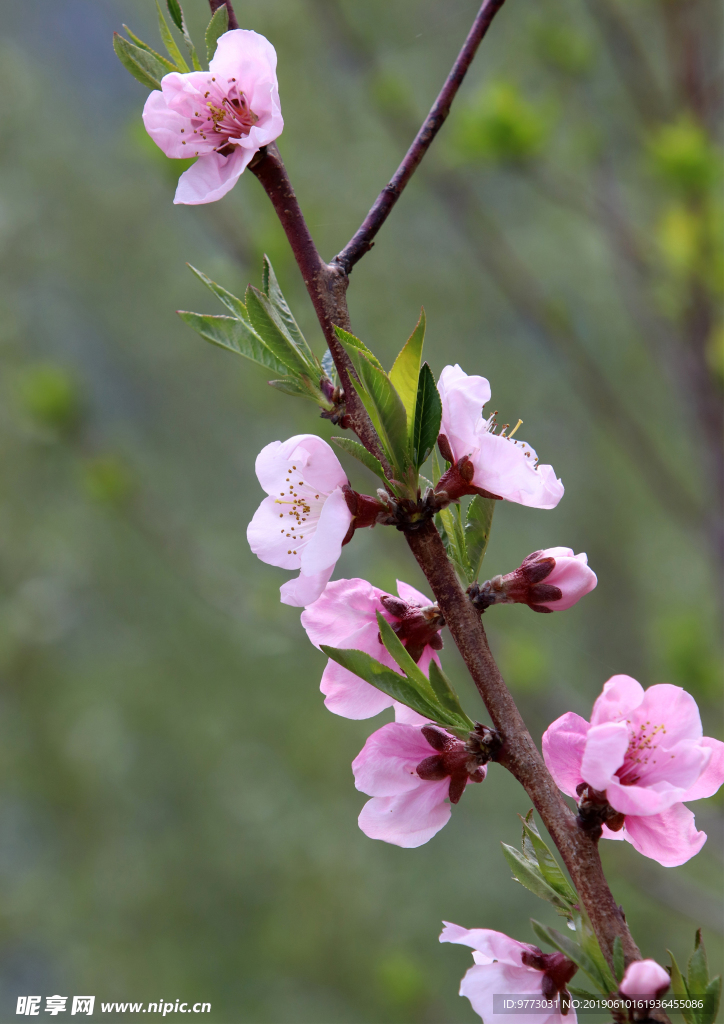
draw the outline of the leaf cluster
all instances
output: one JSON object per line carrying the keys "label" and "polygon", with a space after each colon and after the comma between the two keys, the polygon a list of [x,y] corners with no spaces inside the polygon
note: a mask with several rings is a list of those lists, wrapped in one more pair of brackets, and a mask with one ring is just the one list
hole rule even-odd
{"label": "leaf cluster", "polygon": [[703,997],[704,1006],[700,1008],[686,1008],[682,1007],[680,1011],[687,1024],[712,1024],[717,1014],[721,996],[722,980],[721,976],[710,979],[707,956],[700,928],[695,935],[695,947],[688,961],[686,978],[683,976],[673,954],[669,951],[671,962],[671,983],[674,996],[682,1000],[695,1000]]}
{"label": "leaf cluster", "polygon": [[[114,32],[114,49],[120,61],[133,77],[151,90],[160,90],[163,77],[172,72],[187,73],[192,69],[197,72],[203,70],[195,46],[187,29],[182,9],[178,0],[166,0],[168,13],[174,26],[180,34],[191,59],[191,69],[183,56],[160,6],[159,0],[156,0],[160,35],[168,56],[164,57],[133,33],[127,26],[123,26],[131,41]],[[205,42],[208,61],[213,57],[219,37],[228,30],[228,10],[225,3],[215,11],[205,32]]]}
{"label": "leaf cluster", "polygon": [[321,650],[335,662],[394,699],[464,740],[476,725],[465,713],[450,681],[434,661],[430,662],[428,679],[409,654],[386,619],[378,611],[377,616],[381,639],[386,649],[404,674],[400,674],[384,665],[365,652],[322,645]]}
{"label": "leaf cluster", "polygon": [[271,386],[288,395],[308,398],[326,410],[333,409],[333,404],[321,389],[320,383],[328,377],[322,363],[311,350],[286,302],[269,259],[264,256],[261,290],[249,285],[243,301],[192,266],[191,270],[219,299],[231,315],[211,315],[178,310],[178,315],[206,340],[227,350],[243,356],[279,376],[269,381]]}

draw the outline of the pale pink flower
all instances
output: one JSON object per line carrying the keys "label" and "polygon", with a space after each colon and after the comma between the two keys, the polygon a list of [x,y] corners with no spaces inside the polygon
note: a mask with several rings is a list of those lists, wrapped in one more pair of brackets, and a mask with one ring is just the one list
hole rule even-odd
{"label": "pale pink flower", "polygon": [[456,365],[443,368],[438,384],[443,409],[440,433],[446,439],[454,464],[437,485],[438,490],[445,489],[452,499],[467,493],[481,493],[537,508],[555,508],[563,495],[565,489],[550,465],[539,465],[535,451],[526,443],[514,437],[495,432],[494,416],[483,420],[482,407],[491,397],[489,382],[484,378],[467,375]]}
{"label": "pale pink flower", "polygon": [[671,980],[667,971],[651,959],[633,962],[627,967],[620,985],[620,993],[625,996],[636,997],[653,1000],[661,996],[670,986]]}
{"label": "pale pink flower", "polygon": [[561,953],[545,954],[536,946],[519,942],[500,932],[488,929],[465,929],[447,921],[438,941],[467,945],[473,948],[474,966],[469,969],[462,980],[459,994],[469,999],[473,1009],[487,1024],[550,1024],[562,1024],[566,1021],[576,1024],[576,1014],[573,1008],[564,1017],[558,1008],[551,1008],[550,1013],[540,1012],[505,1014],[500,1007],[494,1008],[494,996],[506,995],[544,999],[556,1003],[561,993],[567,993],[566,987],[578,968]]}
{"label": "pale pink flower", "polygon": [[[363,650],[394,671],[401,671],[380,640],[376,613],[380,612],[393,628],[422,671],[426,673],[431,659],[439,660],[434,652],[443,648],[440,633],[442,621],[439,611],[423,594],[401,581],[397,582],[399,598],[389,595],[362,579],[342,579],[330,583],[319,598],[302,613],[301,620],[312,643],[319,648],[323,644],[339,648]],[[394,704],[393,699],[330,659],[323,674],[320,687],[325,696],[325,706],[334,713],[352,719],[370,718]]]}
{"label": "pale pink flower", "polygon": [[366,803],[359,816],[358,824],[366,835],[404,848],[416,848],[429,841],[450,820],[451,804],[457,804],[468,782],[482,782],[487,770],[466,747],[464,743],[401,705],[396,705],[396,722],[385,725],[370,736],[352,765],[356,788],[373,798]]}
{"label": "pale pink flower", "polygon": [[257,457],[255,469],[260,483],[269,496],[262,502],[247,529],[247,538],[252,551],[264,562],[287,569],[300,569],[300,576],[281,587],[282,603],[300,606],[316,601],[330,578],[344,542],[351,534],[353,519],[343,489],[347,484],[346,475],[331,447],[320,437],[302,433],[282,442],[276,441],[266,446]]}
{"label": "pale pink flower", "polygon": [[519,568],[504,576],[497,576],[478,587],[473,597],[473,604],[482,610],[494,604],[507,603],[526,603],[532,610],[545,613],[569,609],[597,585],[597,576],[588,566],[586,553],[575,554],[571,548],[555,547],[534,552],[527,556]]}
{"label": "pale pink flower", "polygon": [[724,781],[724,743],[704,736],[696,701],[680,687],[667,684],[655,685],[645,691],[637,681],[626,675],[612,676],[594,705],[590,723],[570,711],[554,722],[543,735],[543,751],[547,766],[561,790],[574,798],[588,786],[597,800],[600,794],[619,816],[603,826],[603,837],[627,840],[640,852],[666,866],[682,865],[699,851],[707,837],[696,830],[693,813],[683,804],[713,795]]}
{"label": "pale pink flower", "polygon": [[180,176],[174,203],[196,205],[216,201],[230,190],[259,149],[276,139],[283,129],[276,74],[276,51],[266,38],[252,31],[237,29],[221,35],[208,72],[198,71],[185,74],[173,72],[161,79],[161,90],[152,91],[145,104],[143,118],[147,132],[167,156],[173,158],[199,157],[195,163]]}

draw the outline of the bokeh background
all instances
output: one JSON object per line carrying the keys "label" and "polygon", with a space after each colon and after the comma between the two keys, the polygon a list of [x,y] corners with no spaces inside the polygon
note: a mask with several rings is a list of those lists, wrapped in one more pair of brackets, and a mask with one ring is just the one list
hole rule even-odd
{"label": "bokeh background", "polygon": [[[477,1019],[456,990],[470,953],[436,943],[441,920],[498,928],[529,941],[529,916],[555,923],[545,906],[511,880],[498,841],[517,844],[527,796],[500,768],[466,795],[445,830],[419,850],[405,851],[366,839],[355,822],[365,797],[355,791],[349,764],[379,720],[353,723],[327,713],[317,686],[324,663],[277,592],[287,574],[259,563],[246,548],[245,527],[262,496],[253,472],[255,454],[270,441],[304,431],[334,432],[307,404],[273,392],[260,369],[207,345],[174,315],[177,308],[222,312],[184,265],[189,261],[235,292],[260,279],[261,255],[267,252],[308,338],[321,354],[322,339],[295,266],[263,192],[250,173],[220,204],[192,209],[171,205],[179,169],[146,139],[139,116],[146,94],[114,58],[110,34],[123,24],[160,47],[152,0],[2,0],[0,218],[0,1017],[10,1021],[18,994],[95,994],[98,1001],[205,1000],[218,1024],[464,1023]],[[717,323],[721,272],[720,29],[716,0],[509,0],[490,31],[437,146],[352,278],[349,296],[354,329],[389,364],[426,306],[427,356],[436,374],[450,360],[490,379],[500,422],[524,420],[520,433],[563,478],[567,495],[555,512],[504,504],[496,512],[485,575],[511,570],[533,549],[562,544],[586,551],[600,579],[597,591],[565,615],[537,616],[524,607],[494,608],[485,616],[491,643],[536,738],[565,709],[584,714],[611,673],[682,685],[700,701],[707,734],[721,735],[718,494],[721,469],[720,409],[724,337]],[[277,47],[285,130],[279,145],[320,249],[328,259],[347,241],[399,160],[443,79],[476,11],[476,0],[238,0],[239,22],[268,36]],[[604,867],[645,955],[686,960],[701,925],[715,971],[722,961],[722,806],[715,798],[694,808],[710,839],[699,857],[677,869],[663,869],[623,843],[603,843]],[[336,570],[391,590],[397,577],[425,586],[399,534],[379,529],[358,533]],[[450,642],[442,658],[474,718],[483,714]],[[201,43],[208,12],[203,0],[186,0],[188,23]],[[365,490],[374,483],[358,465],[347,465],[351,480]]]}

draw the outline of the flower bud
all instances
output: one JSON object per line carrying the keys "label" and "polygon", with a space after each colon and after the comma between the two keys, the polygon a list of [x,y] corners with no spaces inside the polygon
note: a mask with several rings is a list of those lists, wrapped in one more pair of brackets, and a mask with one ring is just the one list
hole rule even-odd
{"label": "flower bud", "polygon": [[651,959],[646,959],[629,964],[620,985],[620,993],[625,996],[639,997],[649,999],[659,998],[670,987],[670,977],[666,970]]}
{"label": "flower bud", "polygon": [[510,603],[525,603],[534,611],[545,613],[568,609],[596,586],[598,578],[588,566],[586,553],[575,555],[570,548],[557,547],[534,552],[527,557],[518,569],[504,576],[497,576],[481,585],[473,584],[468,591],[475,607],[481,612],[493,604]]}

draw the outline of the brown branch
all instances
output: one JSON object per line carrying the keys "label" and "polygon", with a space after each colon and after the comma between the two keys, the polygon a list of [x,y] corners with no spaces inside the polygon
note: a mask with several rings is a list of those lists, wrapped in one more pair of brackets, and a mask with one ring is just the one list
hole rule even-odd
{"label": "brown branch", "polygon": [[212,16],[220,6],[226,5],[229,18],[228,27],[231,30],[240,28],[232,5],[231,0],[209,0]]}
{"label": "brown branch", "polygon": [[355,235],[333,261],[349,273],[353,267],[372,247],[374,238],[386,220],[400,196],[446,119],[459,88],[494,17],[503,5],[504,0],[484,0],[479,12],[441,91],[396,172],[381,192]]}

